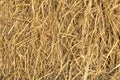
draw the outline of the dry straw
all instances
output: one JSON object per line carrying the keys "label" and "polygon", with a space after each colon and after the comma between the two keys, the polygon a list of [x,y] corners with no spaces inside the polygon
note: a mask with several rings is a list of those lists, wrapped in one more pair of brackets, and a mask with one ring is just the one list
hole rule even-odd
{"label": "dry straw", "polygon": [[120,80],[120,0],[0,0],[0,80]]}

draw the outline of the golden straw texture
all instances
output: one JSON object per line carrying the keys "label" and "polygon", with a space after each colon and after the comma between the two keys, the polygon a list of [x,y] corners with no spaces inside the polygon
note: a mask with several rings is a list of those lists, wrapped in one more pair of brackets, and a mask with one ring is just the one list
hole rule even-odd
{"label": "golden straw texture", "polygon": [[0,0],[0,80],[120,80],[120,0]]}

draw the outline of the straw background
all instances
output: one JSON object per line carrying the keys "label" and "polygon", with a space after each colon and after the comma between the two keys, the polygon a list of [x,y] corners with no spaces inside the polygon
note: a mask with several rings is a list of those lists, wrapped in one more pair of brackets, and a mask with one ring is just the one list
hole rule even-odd
{"label": "straw background", "polygon": [[0,80],[120,80],[120,0],[0,0]]}

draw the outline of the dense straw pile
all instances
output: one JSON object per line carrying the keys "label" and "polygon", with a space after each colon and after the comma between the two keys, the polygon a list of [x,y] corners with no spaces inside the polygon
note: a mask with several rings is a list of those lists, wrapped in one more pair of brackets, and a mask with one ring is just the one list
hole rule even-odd
{"label": "dense straw pile", "polygon": [[0,80],[120,80],[120,0],[0,0]]}

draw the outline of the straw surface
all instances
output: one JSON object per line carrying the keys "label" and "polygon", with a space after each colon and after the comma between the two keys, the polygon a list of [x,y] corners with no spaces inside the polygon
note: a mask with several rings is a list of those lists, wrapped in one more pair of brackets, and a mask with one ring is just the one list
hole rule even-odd
{"label": "straw surface", "polygon": [[0,80],[120,80],[120,0],[0,0]]}

